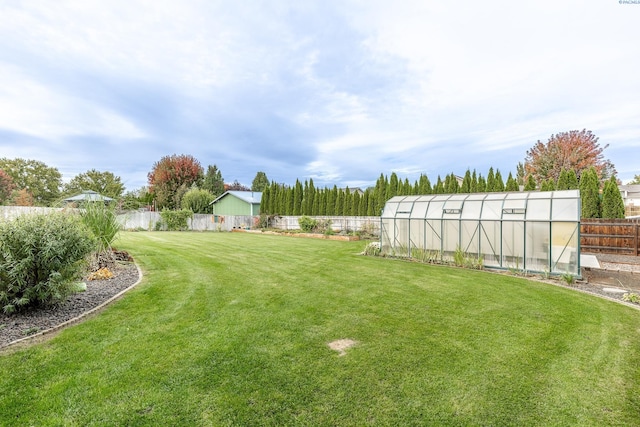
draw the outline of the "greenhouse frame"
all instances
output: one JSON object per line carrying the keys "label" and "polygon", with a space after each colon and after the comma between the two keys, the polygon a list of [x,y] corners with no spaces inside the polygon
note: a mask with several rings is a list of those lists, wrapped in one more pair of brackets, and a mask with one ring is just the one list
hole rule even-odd
{"label": "greenhouse frame", "polygon": [[581,207],[579,190],[564,190],[566,191],[486,193],[409,196],[396,196],[387,201],[381,216],[381,253],[388,255],[401,256],[427,260],[452,261],[457,251],[487,267],[561,275],[569,273],[574,276],[580,276],[580,219]]}

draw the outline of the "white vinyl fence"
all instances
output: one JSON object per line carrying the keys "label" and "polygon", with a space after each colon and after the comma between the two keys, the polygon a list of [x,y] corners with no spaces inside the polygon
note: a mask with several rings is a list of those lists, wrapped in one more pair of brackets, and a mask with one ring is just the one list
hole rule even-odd
{"label": "white vinyl fence", "polygon": [[[235,229],[256,229],[259,216],[242,216],[199,214],[194,214],[192,219],[188,219],[188,229],[195,231],[231,231]],[[336,232],[343,232],[347,233],[359,231],[363,231],[375,235],[379,235],[380,217],[321,216],[311,217],[317,220],[330,220],[332,229]],[[160,212],[142,211],[130,211],[118,215],[118,220],[124,230],[145,230],[152,231],[156,230],[156,225],[161,219]],[[44,214],[55,211],[75,211],[75,209],[69,209],[38,207],[0,206],[0,220],[10,220],[24,214]],[[269,227],[287,230],[296,230],[300,229],[297,216],[284,216],[270,218]]]}

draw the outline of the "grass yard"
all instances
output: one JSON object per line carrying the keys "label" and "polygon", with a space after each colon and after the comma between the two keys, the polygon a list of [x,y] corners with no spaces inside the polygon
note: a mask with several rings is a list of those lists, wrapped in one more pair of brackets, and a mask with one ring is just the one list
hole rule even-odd
{"label": "grass yard", "polygon": [[[116,245],[131,252],[146,274],[140,286],[96,317],[68,329],[47,342],[0,355],[0,425],[78,426],[99,425],[240,425],[420,425],[569,426],[640,425],[640,311],[566,289],[509,276],[356,255],[364,246],[363,242],[341,242],[239,233],[123,233]],[[352,339],[358,343],[341,355],[327,345],[337,339]]]}

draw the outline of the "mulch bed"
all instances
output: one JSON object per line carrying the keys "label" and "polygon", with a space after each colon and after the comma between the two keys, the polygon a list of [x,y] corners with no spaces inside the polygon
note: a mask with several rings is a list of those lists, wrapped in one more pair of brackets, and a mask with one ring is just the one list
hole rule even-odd
{"label": "mulch bed", "polygon": [[17,340],[36,335],[78,317],[99,306],[133,285],[139,280],[140,276],[137,266],[132,262],[118,262],[113,270],[114,278],[102,280],[85,281],[88,290],[71,295],[65,302],[55,306],[38,308],[10,315],[6,315],[0,311],[0,350]]}

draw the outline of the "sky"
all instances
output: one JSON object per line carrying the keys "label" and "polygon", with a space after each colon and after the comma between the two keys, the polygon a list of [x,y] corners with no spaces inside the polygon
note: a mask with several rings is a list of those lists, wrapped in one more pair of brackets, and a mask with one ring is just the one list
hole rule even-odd
{"label": "sky", "polygon": [[640,0],[461,0],[455,1],[301,0],[181,0],[38,1],[4,0],[0,3],[0,157],[38,160],[61,171],[64,182],[91,169],[115,173],[130,191],[147,185],[147,174],[162,157],[174,154],[193,155],[204,167],[216,164],[227,183],[236,180],[248,186],[260,170],[272,181],[288,184],[313,178],[315,186],[368,187],[383,173],[415,181],[422,172],[433,181],[452,172],[458,175],[474,169],[486,176],[489,166],[500,170],[505,180],[534,144],[560,132],[587,129],[596,134],[624,184],[640,173]]}

